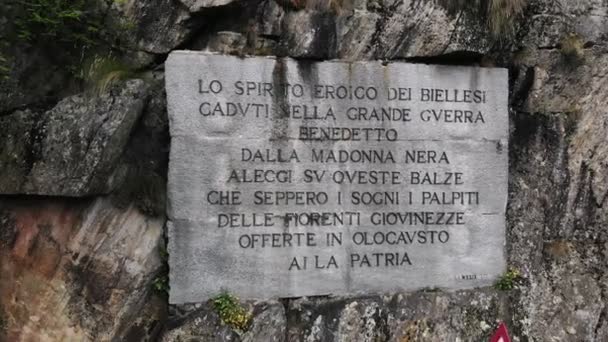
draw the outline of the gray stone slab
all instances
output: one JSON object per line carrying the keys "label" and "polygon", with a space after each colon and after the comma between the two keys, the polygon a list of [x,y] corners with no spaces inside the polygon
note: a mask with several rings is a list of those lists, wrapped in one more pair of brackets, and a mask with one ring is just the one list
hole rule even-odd
{"label": "gray stone slab", "polygon": [[[166,64],[166,82],[172,142],[169,172],[169,238],[171,303],[201,302],[226,289],[244,298],[294,297],[315,295],[376,293],[432,287],[456,289],[491,285],[505,269],[505,212],[507,196],[508,129],[507,78],[506,69],[370,62],[307,62],[284,59],[227,56],[179,51],[171,53]],[[219,192],[230,195],[233,200],[216,204]],[[401,91],[401,100],[388,96]]]}

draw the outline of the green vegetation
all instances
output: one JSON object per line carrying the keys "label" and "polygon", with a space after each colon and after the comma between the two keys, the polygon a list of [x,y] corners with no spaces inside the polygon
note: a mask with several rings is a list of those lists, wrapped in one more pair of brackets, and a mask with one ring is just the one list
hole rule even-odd
{"label": "green vegetation", "polygon": [[223,323],[230,326],[237,331],[244,332],[249,328],[252,316],[240,303],[236,297],[226,292],[223,292],[212,300],[214,308],[220,317]]}
{"label": "green vegetation", "polygon": [[[112,57],[118,55],[125,49],[121,45],[121,39],[130,31],[128,22],[123,18],[119,18],[111,15],[112,4],[123,0],[19,0],[9,7],[9,16],[14,18],[9,29],[3,38],[8,44],[22,48],[35,47],[41,51],[48,51],[50,61],[70,71],[74,77],[83,79],[87,85],[91,85],[90,79],[96,79],[94,89],[102,90],[110,86],[113,82],[130,76],[129,67],[120,64],[119,59]],[[6,73],[8,57],[3,57],[0,61],[0,76]],[[112,56],[102,58],[97,56]]]}
{"label": "green vegetation", "polygon": [[30,42],[46,42],[76,47],[95,45],[105,31],[103,16],[96,2],[92,0],[23,0],[18,3],[21,7],[15,20],[19,40]]}
{"label": "green vegetation", "polygon": [[519,270],[514,268],[510,267],[507,271],[495,284],[496,289],[505,291],[512,290],[516,285],[522,281],[522,276]]}
{"label": "green vegetation", "polygon": [[167,274],[163,274],[156,277],[153,281],[153,286],[154,290],[163,295],[168,295],[170,287],[169,286],[169,278]]}
{"label": "green vegetation", "polygon": [[163,244],[159,248],[159,256],[161,260],[163,265],[159,273],[156,278],[152,282],[152,287],[159,295],[166,296],[169,294],[170,287],[169,282],[169,278],[168,271],[169,273],[168,262],[168,258],[169,254]]}
{"label": "green vegetation", "polygon": [[584,44],[582,40],[576,33],[571,33],[562,38],[560,42],[560,50],[566,62],[572,65],[577,65],[583,62],[584,58]]}

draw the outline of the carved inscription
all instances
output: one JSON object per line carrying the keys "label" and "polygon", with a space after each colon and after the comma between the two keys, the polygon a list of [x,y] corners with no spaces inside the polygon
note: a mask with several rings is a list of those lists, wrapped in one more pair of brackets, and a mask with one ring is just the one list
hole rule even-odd
{"label": "carved inscription", "polygon": [[286,59],[233,57],[190,52],[175,52],[168,58],[166,80],[172,140],[169,182],[169,233],[172,303],[202,301],[225,289],[247,298],[284,297],[410,290],[425,287],[463,288],[490,284],[504,269],[504,219],[507,178],[507,81],[506,70],[371,62],[302,62]]}

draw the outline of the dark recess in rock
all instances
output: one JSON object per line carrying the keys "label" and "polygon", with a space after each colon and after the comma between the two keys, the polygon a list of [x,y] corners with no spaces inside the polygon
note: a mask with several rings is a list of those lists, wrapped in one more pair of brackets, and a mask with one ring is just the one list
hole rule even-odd
{"label": "dark recess in rock", "polygon": [[11,217],[10,213],[5,211],[0,208],[0,243],[4,248],[11,249],[15,241],[17,234],[15,223],[14,219]]}

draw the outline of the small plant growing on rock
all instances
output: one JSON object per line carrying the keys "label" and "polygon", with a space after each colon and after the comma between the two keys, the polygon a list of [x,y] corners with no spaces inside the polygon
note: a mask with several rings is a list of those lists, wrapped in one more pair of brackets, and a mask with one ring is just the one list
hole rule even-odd
{"label": "small plant growing on rock", "polygon": [[560,45],[560,50],[566,62],[570,64],[580,64],[584,59],[584,44],[581,38],[577,34],[571,33],[562,38]]}
{"label": "small plant growing on rock", "polygon": [[160,275],[156,277],[153,281],[153,287],[156,292],[161,293],[164,295],[167,295],[169,291],[169,279],[168,277],[165,273],[164,275]]}
{"label": "small plant growing on rock", "polygon": [[152,287],[157,293],[165,296],[169,294],[169,288],[170,290],[168,271],[169,271],[168,266],[168,257],[169,255],[165,247],[161,245],[158,250],[159,252],[159,256],[163,265],[161,270],[158,275],[152,282]]}
{"label": "small plant growing on rock", "polygon": [[213,306],[220,317],[223,323],[228,325],[238,331],[244,332],[248,329],[252,318],[250,313],[240,303],[236,297],[226,292],[223,292],[212,300]]}
{"label": "small plant growing on rock", "polygon": [[505,291],[512,290],[517,284],[521,282],[523,278],[520,271],[516,268],[510,267],[507,271],[495,284],[495,288],[499,290]]}

